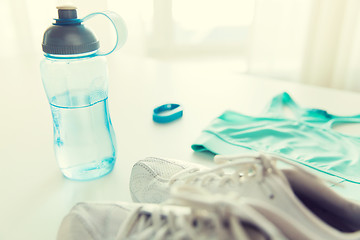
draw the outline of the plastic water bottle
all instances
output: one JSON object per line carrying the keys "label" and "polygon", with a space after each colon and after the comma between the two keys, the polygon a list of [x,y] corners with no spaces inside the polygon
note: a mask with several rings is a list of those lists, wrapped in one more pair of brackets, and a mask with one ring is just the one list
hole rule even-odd
{"label": "plastic water bottle", "polygon": [[[77,19],[77,12],[75,7],[58,7],[59,18],[45,31],[42,44],[44,57],[40,64],[42,80],[51,109],[53,121],[55,156],[62,172],[65,177],[74,180],[86,180],[95,179],[105,175],[112,171],[116,158],[116,140],[108,109],[108,77],[107,64],[105,56],[115,51],[125,43],[127,34],[125,25],[120,16],[113,12],[106,11],[91,14],[82,19]],[[106,16],[111,22],[116,30],[117,39],[115,47],[110,51],[106,53],[99,51],[100,45],[94,34],[83,23],[90,18],[98,15]]]}

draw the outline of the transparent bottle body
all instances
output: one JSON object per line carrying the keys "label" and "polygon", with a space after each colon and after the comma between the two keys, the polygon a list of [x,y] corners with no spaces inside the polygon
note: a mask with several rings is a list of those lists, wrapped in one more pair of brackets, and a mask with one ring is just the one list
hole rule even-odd
{"label": "transparent bottle body", "polygon": [[98,57],[85,57],[73,59],[45,57],[40,64],[42,80],[52,113],[54,134],[54,143],[55,155],[59,166],[65,177],[75,180],[89,180],[98,178],[112,171],[116,158],[116,140],[108,109],[108,78],[107,63],[105,57]]}

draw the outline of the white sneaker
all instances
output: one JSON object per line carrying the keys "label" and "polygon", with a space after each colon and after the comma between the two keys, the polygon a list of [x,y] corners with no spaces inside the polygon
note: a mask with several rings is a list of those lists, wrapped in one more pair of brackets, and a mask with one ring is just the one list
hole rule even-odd
{"label": "white sneaker", "polygon": [[[252,239],[259,240],[271,239],[276,240],[287,239],[275,226],[250,206],[244,203],[234,205],[225,201],[218,197],[214,197],[208,193],[202,192],[199,196],[198,189],[194,188],[183,189],[180,187],[173,191],[173,198],[171,204],[164,205],[128,203],[81,203],[76,205],[64,219],[59,229],[57,239],[60,240],[77,240],[81,239],[91,240],[158,239],[205,239],[210,240],[221,239],[239,239],[248,240]],[[296,234],[302,239],[309,239],[296,229]],[[287,222],[284,227],[290,230],[291,226]],[[200,198],[207,195],[206,201]]]}
{"label": "white sneaker", "polygon": [[147,158],[138,162],[133,166],[130,178],[130,191],[133,201],[145,203],[159,203],[168,199],[170,195],[170,187],[172,184],[172,179],[174,179],[178,176],[186,176],[194,172],[201,170],[207,170],[207,168],[197,164],[178,160],[157,158]]}
{"label": "white sneaker", "polygon": [[[360,239],[360,206],[341,197],[323,183],[320,179],[287,160],[272,156],[260,155],[256,156],[249,156],[235,157],[231,159],[220,156],[215,157],[216,162],[224,162],[233,161],[211,169],[187,162],[154,158],[148,158],[135,164],[132,171],[130,183],[130,189],[134,201],[149,202],[160,202],[165,200],[169,195],[170,188],[175,186],[188,185],[204,188],[213,193],[220,193],[225,194],[233,192],[234,200],[238,201],[246,199],[256,210],[273,222],[274,220],[260,209],[264,206],[276,208],[278,213],[286,218],[295,220],[298,225],[319,237],[313,239]],[[294,166],[292,169],[279,170],[274,164],[276,159]]]}

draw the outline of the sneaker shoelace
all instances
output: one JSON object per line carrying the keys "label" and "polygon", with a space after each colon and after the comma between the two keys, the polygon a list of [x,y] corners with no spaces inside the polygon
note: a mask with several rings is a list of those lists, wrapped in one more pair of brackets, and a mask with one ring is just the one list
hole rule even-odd
{"label": "sneaker shoelace", "polygon": [[[156,240],[171,239],[177,240],[178,239],[212,239],[211,237],[218,239],[227,239],[231,236],[232,239],[250,240],[242,224],[241,220],[248,222],[260,227],[271,239],[285,239],[279,231],[266,219],[256,211],[246,204],[237,203],[236,206],[229,203],[225,203],[222,196],[211,194],[202,189],[191,186],[180,186],[172,189],[172,197],[170,201],[157,207],[154,211],[148,212],[141,207],[136,208],[129,216],[122,226],[116,239],[152,239]],[[187,206],[189,211],[180,215],[170,209],[175,205],[180,206]]]}
{"label": "sneaker shoelace", "polygon": [[[178,172],[171,177],[169,183],[170,186],[179,181],[185,184],[194,183],[199,183],[201,187],[206,187],[211,183],[216,182],[218,187],[220,188],[227,184],[242,184],[246,182],[250,179],[257,179],[260,183],[269,174],[274,174],[280,177],[284,183],[288,185],[288,181],[281,171],[276,166],[277,161],[285,163],[304,173],[308,176],[315,179],[320,179],[319,177],[308,172],[302,168],[296,163],[281,157],[273,155],[267,155],[260,153],[262,154],[250,155],[226,156],[217,155],[214,158],[215,163],[221,165],[209,170],[202,171],[198,168],[187,168]],[[226,169],[231,169],[233,173],[226,173]]]}

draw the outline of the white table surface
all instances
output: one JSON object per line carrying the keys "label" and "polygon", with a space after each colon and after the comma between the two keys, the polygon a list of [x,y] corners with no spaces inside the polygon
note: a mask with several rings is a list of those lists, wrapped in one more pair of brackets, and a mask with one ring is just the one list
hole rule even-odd
{"label": "white table surface", "polygon": [[[308,86],[241,74],[220,64],[221,60],[212,63],[192,62],[162,62],[118,54],[109,58],[110,77],[109,102],[110,112],[117,139],[118,149],[118,158],[113,172],[101,179],[85,182],[78,182],[65,179],[60,172],[53,153],[51,112],[42,85],[39,69],[39,56],[14,59],[0,59],[2,85],[0,99],[1,114],[0,127],[0,187],[1,193],[0,216],[0,239],[55,239],[60,222],[74,204],[80,201],[131,201],[128,186],[132,164],[146,156],[161,156],[198,162],[208,165],[212,165],[210,154],[192,152],[190,145],[208,123],[225,110],[230,109],[251,115],[259,114],[273,96],[283,91],[288,91],[301,106],[327,109],[330,113],[348,115],[360,113],[360,93],[355,93]],[[156,124],[152,120],[152,110],[155,106],[169,102],[182,103],[184,110],[184,118],[165,125]],[[339,192],[346,190],[339,188]]]}

